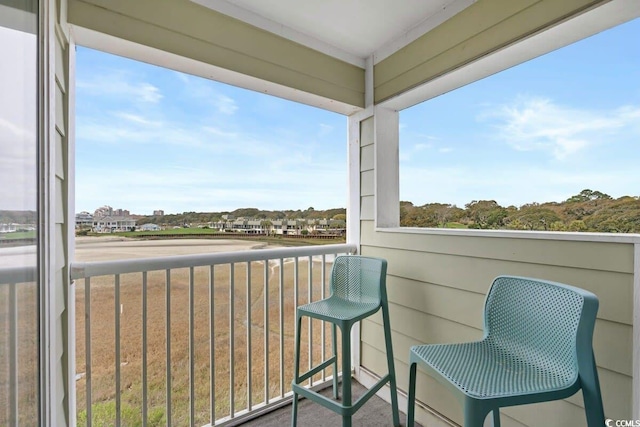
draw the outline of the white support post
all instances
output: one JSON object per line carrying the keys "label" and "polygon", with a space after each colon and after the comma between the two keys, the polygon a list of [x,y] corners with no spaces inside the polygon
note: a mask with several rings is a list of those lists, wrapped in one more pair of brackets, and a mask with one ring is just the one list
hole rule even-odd
{"label": "white support post", "polygon": [[634,243],[634,255],[633,296],[633,346],[632,387],[632,419],[636,420],[640,420],[640,243]]}
{"label": "white support post", "polygon": [[348,197],[347,220],[347,243],[358,245],[357,252],[360,252],[359,243],[360,245],[360,178],[360,119],[356,117],[352,116],[348,118],[348,151],[347,155],[348,169]]}
{"label": "white support post", "polygon": [[375,176],[375,222],[376,228],[391,228],[399,226],[399,116],[397,111],[382,107],[376,105],[374,112]]}
{"label": "white support post", "polygon": [[[361,195],[360,172],[360,118],[352,116],[348,118],[348,195],[347,222],[347,243],[349,243],[357,245],[357,253],[360,254],[360,205]],[[360,325],[358,321],[352,328],[351,333],[351,365],[354,369],[356,377],[358,376],[360,367]]]}

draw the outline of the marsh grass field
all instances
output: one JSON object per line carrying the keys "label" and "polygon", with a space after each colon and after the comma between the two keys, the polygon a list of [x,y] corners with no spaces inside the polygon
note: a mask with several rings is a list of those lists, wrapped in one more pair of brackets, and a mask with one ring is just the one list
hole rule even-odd
{"label": "marsh grass field", "polygon": [[[195,425],[204,425],[231,414],[230,397],[233,392],[236,412],[248,407],[248,381],[252,383],[252,406],[265,402],[265,388],[270,400],[290,391],[293,374],[296,268],[298,279],[297,305],[320,299],[323,285],[327,293],[331,264],[328,256],[325,268],[325,283],[322,283],[322,265],[319,257],[312,260],[312,282],[308,281],[309,257],[303,257],[297,264],[288,258],[282,263],[272,261],[266,267],[267,283],[265,287],[265,262],[239,263],[234,265],[235,286],[232,291],[230,284],[231,269],[229,265],[215,266],[210,287],[211,267],[194,268],[194,353]],[[142,296],[142,272],[120,275],[120,309],[116,310],[114,292],[114,276],[91,278],[91,325],[92,415],[93,426],[111,426],[115,419],[115,321],[116,311],[120,314],[121,417],[123,426],[136,426],[142,424]],[[147,273],[147,408],[149,425],[165,425],[167,398],[167,274],[164,270]],[[189,379],[189,268],[170,270],[170,295],[171,425],[189,425]],[[235,250],[258,249],[250,242],[208,241],[182,241],[150,241],[143,245],[122,241],[87,242],[76,247],[76,260],[82,261]],[[76,299],[77,415],[78,425],[86,425],[85,328],[85,281],[76,281]],[[321,333],[322,325],[318,320],[312,323],[313,349],[312,359],[315,364],[322,359]],[[308,366],[308,321],[302,326],[301,368]],[[268,347],[265,353],[265,296],[268,308]],[[213,341],[210,332],[210,289],[213,289]],[[326,354],[331,352],[330,324],[325,326]],[[281,335],[284,343],[284,383],[281,384]],[[215,414],[211,414],[211,374],[214,378],[214,400]],[[280,295],[282,291],[284,328],[280,330]],[[230,385],[230,369],[234,375],[233,391]],[[210,350],[214,355],[214,365],[210,364]],[[233,365],[229,358],[233,342]],[[265,386],[265,373],[268,366],[268,381]],[[280,276],[284,279],[280,290]],[[268,353],[268,365],[264,357]]]}
{"label": "marsh grass field", "polygon": [[[23,283],[16,286],[16,314],[17,322],[15,330],[17,334],[17,368],[16,373],[18,388],[18,392],[16,397],[18,405],[18,425],[32,425],[38,416],[38,336],[37,302],[38,290],[35,283]],[[9,405],[11,389],[10,383],[11,369],[9,362],[10,358],[10,343],[11,311],[10,307],[11,301],[9,285],[0,285],[0,403],[0,426],[10,425],[10,409]]]}

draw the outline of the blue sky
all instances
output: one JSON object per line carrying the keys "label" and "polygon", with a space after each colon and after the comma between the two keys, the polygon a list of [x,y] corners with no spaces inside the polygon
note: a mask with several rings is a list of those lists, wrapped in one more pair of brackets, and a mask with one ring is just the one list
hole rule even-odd
{"label": "blue sky", "polygon": [[562,201],[586,188],[602,191],[616,198],[625,195],[640,196],[640,20],[635,20],[403,111],[400,116],[401,198],[419,205],[430,202],[452,203],[461,206],[473,200],[492,199],[503,205],[520,205],[531,202]]}
{"label": "blue sky", "polygon": [[76,211],[92,211],[105,204],[140,214],[151,214],[154,209],[163,209],[167,214],[187,211],[221,211],[249,207],[272,210],[346,207],[347,182],[346,153],[347,118],[338,114],[92,50],[79,47],[77,53],[76,149]]}
{"label": "blue sky", "polygon": [[[346,117],[287,101],[80,47],[77,52],[76,153],[76,210],[92,211],[105,203],[143,215],[162,208],[168,213],[188,211],[220,211],[249,206],[269,210],[347,207]],[[401,199],[421,204],[433,201],[462,205],[472,200],[493,199],[504,205],[563,200],[587,187],[614,195],[640,195],[640,146],[640,43],[640,20],[636,20],[401,112],[400,175]]]}

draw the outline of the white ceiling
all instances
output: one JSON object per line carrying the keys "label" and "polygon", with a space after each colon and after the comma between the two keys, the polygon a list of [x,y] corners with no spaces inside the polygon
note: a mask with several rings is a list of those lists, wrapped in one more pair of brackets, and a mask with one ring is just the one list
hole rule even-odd
{"label": "white ceiling", "polygon": [[383,59],[470,5],[477,0],[192,0],[217,11],[359,66],[364,66],[364,59],[373,55],[374,63]]}

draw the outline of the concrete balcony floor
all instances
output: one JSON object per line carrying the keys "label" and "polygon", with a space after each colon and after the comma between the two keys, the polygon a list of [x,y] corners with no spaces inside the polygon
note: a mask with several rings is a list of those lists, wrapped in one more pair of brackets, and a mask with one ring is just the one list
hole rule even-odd
{"label": "concrete balcony floor", "polygon": [[[353,427],[393,426],[391,405],[377,396],[372,396],[356,413],[352,419]],[[307,399],[303,399],[299,401],[298,412],[298,427],[342,427],[342,417],[318,404]],[[248,427],[278,427],[291,425],[291,404],[241,425]],[[353,400],[355,401],[367,391],[365,387],[353,380],[352,385]],[[402,426],[406,426],[406,408],[400,407],[400,421]],[[333,388],[328,387],[320,393],[330,398]],[[422,427],[417,422],[415,427]]]}

